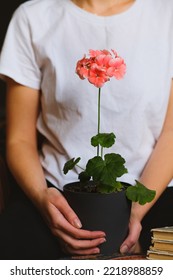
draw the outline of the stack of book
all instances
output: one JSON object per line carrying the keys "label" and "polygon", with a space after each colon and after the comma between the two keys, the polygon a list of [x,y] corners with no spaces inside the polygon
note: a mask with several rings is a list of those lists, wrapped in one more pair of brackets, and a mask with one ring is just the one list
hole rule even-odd
{"label": "stack of book", "polygon": [[151,245],[148,251],[147,252],[147,259],[158,260],[173,260],[173,226],[168,226],[170,227],[153,228],[151,231],[152,236],[151,239]]}

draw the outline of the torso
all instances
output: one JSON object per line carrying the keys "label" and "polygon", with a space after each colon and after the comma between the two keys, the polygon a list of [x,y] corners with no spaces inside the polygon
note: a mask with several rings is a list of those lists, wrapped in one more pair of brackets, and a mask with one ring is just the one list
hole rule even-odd
{"label": "torso", "polygon": [[[45,172],[46,178],[56,186],[62,186],[67,182],[77,179],[76,172],[70,173],[65,177],[62,172],[62,167],[69,158],[81,156],[80,166],[84,166],[87,160],[95,155],[95,149],[90,146],[90,137],[96,133],[96,119],[97,89],[86,81],[80,80],[75,73],[76,62],[90,49],[115,49],[124,59],[127,65],[127,73],[122,81],[112,80],[104,86],[102,95],[101,132],[115,132],[117,137],[115,147],[108,151],[120,153],[126,160],[129,173],[123,180],[130,183],[134,178],[138,179],[142,169],[149,157],[161,131],[169,97],[171,80],[173,76],[173,59],[172,55],[173,41],[172,18],[173,20],[172,0],[158,0],[156,5],[155,0],[136,0],[128,10],[117,15],[111,16],[97,16],[82,9],[69,0],[38,0],[36,1],[29,1],[24,4],[18,15],[20,20],[12,23],[16,31],[13,36],[9,35],[8,41],[1,56],[0,71],[10,75],[15,79],[17,73],[19,83],[42,90],[42,112],[38,120],[38,128],[47,140],[43,146],[41,161]],[[21,36],[28,43],[21,46]],[[32,42],[30,42],[31,36],[27,35],[32,33]],[[33,47],[34,53],[30,53]]]}

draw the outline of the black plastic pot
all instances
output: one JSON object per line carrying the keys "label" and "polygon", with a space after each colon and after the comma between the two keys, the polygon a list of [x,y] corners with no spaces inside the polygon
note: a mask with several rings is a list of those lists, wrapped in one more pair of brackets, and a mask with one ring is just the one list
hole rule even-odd
{"label": "black plastic pot", "polygon": [[111,255],[114,253],[118,253],[120,246],[127,235],[128,231],[128,227],[130,214],[131,202],[126,198],[125,191],[115,193],[103,194],[99,193],[75,192],[72,187],[77,184],[78,186],[81,182],[74,182],[64,186],[64,194],[69,204],[78,216],[82,223],[83,229],[94,230],[103,230],[106,234],[106,242],[100,245],[100,253],[104,255]]}

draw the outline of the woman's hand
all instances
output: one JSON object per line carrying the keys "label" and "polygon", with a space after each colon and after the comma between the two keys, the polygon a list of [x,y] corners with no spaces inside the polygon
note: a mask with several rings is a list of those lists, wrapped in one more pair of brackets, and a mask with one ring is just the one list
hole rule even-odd
{"label": "woman's hand", "polygon": [[138,241],[142,227],[140,221],[136,218],[132,217],[130,218],[129,227],[129,233],[127,237],[122,244],[120,248],[120,252],[124,254],[125,253],[139,253],[140,251],[140,246]]}
{"label": "woman's hand", "polygon": [[39,207],[42,214],[51,231],[59,240],[63,250],[67,253],[80,255],[93,254],[99,253],[99,249],[98,247],[101,243],[105,242],[105,233],[101,231],[90,231],[81,229],[82,226],[80,221],[77,216],[71,208],[64,197],[57,189],[53,188],[48,188],[44,193],[42,201]]}

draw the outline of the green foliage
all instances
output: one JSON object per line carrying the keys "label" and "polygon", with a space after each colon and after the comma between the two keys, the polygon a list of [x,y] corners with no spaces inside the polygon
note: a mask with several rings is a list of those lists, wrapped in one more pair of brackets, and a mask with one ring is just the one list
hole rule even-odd
{"label": "green foliage", "polygon": [[[79,180],[82,182],[87,182],[91,180],[96,181],[97,188],[97,192],[104,193],[108,193],[120,191],[125,187],[116,179],[129,171],[125,167],[125,160],[119,154],[111,153],[109,154],[105,154],[104,159],[100,156],[96,156],[89,160],[86,166],[86,169],[79,174]],[[136,184],[133,186],[126,186],[126,195],[128,199],[134,202],[137,202],[142,205],[153,200],[155,196],[155,191],[151,190],[147,188],[142,184],[136,180]],[[73,158],[66,162],[63,169],[64,174],[67,174],[69,170],[73,169],[77,165],[80,160],[80,156],[77,159]]]}
{"label": "green foliage", "polygon": [[[86,166],[86,169],[79,174],[79,180],[82,182],[87,182],[91,180],[96,181],[97,188],[97,192],[104,193],[108,193],[120,191],[125,187],[116,179],[129,171],[125,167],[125,160],[119,154],[111,153],[109,154],[105,154],[104,159],[100,156],[96,156],[89,160]],[[151,190],[147,188],[142,184],[136,180],[136,184],[133,186],[128,186],[126,189],[126,195],[128,199],[134,202],[137,202],[142,205],[153,200],[155,196],[155,191]],[[77,165],[80,160],[80,156],[77,159],[73,158],[66,162],[63,169],[64,174],[67,174],[69,170],[71,170]]]}
{"label": "green foliage", "polygon": [[75,161],[75,158],[73,158],[66,162],[63,169],[64,174],[67,174],[69,170],[71,170],[76,166],[74,165],[78,165],[77,164],[80,160],[82,158],[78,157]]}
{"label": "green foliage", "polygon": [[122,182],[116,181],[115,180],[114,185],[110,186],[112,185],[98,184],[98,189],[97,187],[98,192],[103,193],[110,193],[118,191],[121,191],[123,189],[123,185],[120,183]]}
{"label": "green foliage", "polygon": [[115,137],[114,133],[101,133],[97,134],[98,135],[92,137],[91,140],[91,145],[95,147],[97,147],[99,145],[104,148],[110,148],[115,142]]}
{"label": "green foliage", "polygon": [[79,174],[78,178],[81,182],[85,182],[90,180],[91,178],[87,173],[86,171],[83,171]]}
{"label": "green foliage", "polygon": [[[91,145],[97,148],[97,156],[94,157],[88,160],[85,168],[79,175],[79,180],[85,184],[85,182],[93,181],[95,186],[93,190],[102,193],[107,193],[120,191],[125,188],[127,198],[132,201],[137,202],[142,205],[148,202],[151,202],[155,196],[155,191],[148,189],[137,180],[135,186],[124,186],[118,181],[118,177],[120,177],[124,174],[128,172],[125,166],[125,160],[118,154],[112,153],[103,155],[103,148],[110,148],[115,142],[115,137],[114,133],[100,133],[100,90],[99,88],[98,101],[98,130],[96,135],[91,138]],[[73,158],[68,161],[64,166],[63,170],[64,174],[67,174],[69,170],[73,169],[77,165],[80,160],[80,156],[77,159]],[[100,152],[100,146],[101,148],[101,155]]]}
{"label": "green foliage", "polygon": [[143,205],[147,202],[151,202],[154,199],[155,195],[155,191],[151,190],[150,190],[147,188],[142,184],[140,182],[136,180],[136,184],[133,186],[129,186],[126,191],[126,195],[128,199],[133,201],[135,202],[139,202],[139,204]]}
{"label": "green foliage", "polygon": [[115,189],[116,187],[116,179],[121,176],[125,173],[127,173],[127,169],[124,166],[125,161],[124,160],[120,155],[112,153],[113,154],[107,154],[104,156],[104,160],[99,156],[97,156],[89,160],[86,166],[86,171],[89,176],[92,177],[93,180],[97,182],[101,182],[101,184],[110,186],[110,187]]}

